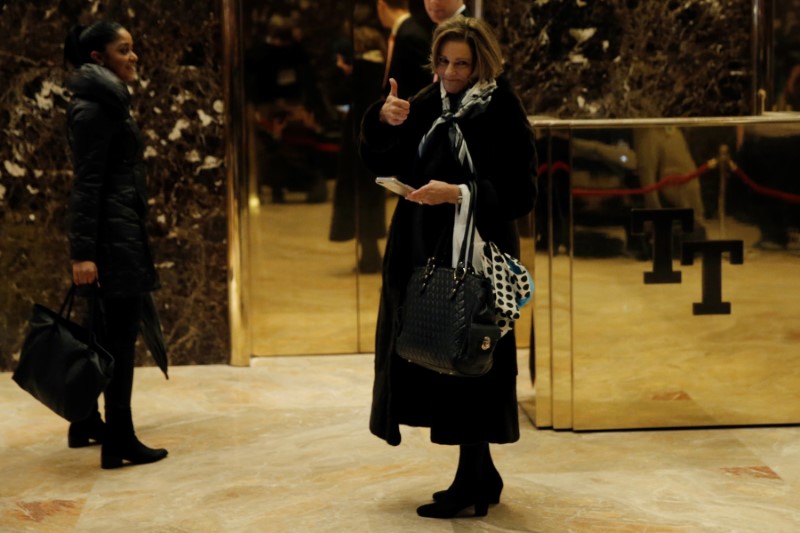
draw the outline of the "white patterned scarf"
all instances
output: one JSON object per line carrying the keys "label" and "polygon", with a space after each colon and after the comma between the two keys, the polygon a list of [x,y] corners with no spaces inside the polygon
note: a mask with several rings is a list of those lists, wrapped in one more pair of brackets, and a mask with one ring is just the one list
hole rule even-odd
{"label": "white patterned scarf", "polygon": [[[502,337],[513,329],[514,322],[520,318],[520,308],[530,300],[533,290],[533,283],[529,273],[519,260],[506,253],[501,252],[493,242],[484,242],[476,228],[474,228],[475,247],[473,257],[469,259],[475,271],[491,280],[494,299],[495,322],[500,328]],[[452,112],[450,108],[450,98],[440,81],[440,92],[442,100],[442,115],[434,122],[429,130],[422,138],[418,147],[418,156],[422,156],[430,144],[430,140],[439,126],[443,124],[449,124],[448,134],[453,152],[458,162],[467,168],[475,180],[475,171],[469,149],[456,119],[476,116],[485,111],[492,98],[492,94],[497,87],[496,81],[493,79],[475,84],[464,94],[456,111]],[[466,230],[467,209],[456,209],[453,234],[452,266],[455,267]],[[469,187],[460,184],[463,205],[469,205],[470,201]]]}
{"label": "white patterned scarf", "polygon": [[421,157],[430,144],[430,140],[436,129],[442,124],[449,124],[448,134],[453,152],[458,162],[463,165],[474,175],[474,168],[471,156],[461,130],[456,119],[471,117],[478,115],[485,111],[492,98],[492,94],[498,86],[494,78],[476,83],[465,92],[455,112],[450,110],[451,105],[449,96],[440,80],[440,91],[442,102],[442,115],[435,120],[429,130],[422,138],[418,147],[418,156]]}

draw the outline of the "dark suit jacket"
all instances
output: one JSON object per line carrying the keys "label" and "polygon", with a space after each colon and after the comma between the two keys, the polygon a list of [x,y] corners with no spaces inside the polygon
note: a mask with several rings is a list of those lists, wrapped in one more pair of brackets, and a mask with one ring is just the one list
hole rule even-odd
{"label": "dark suit jacket", "polygon": [[[395,79],[398,84],[398,96],[403,99],[408,99],[433,81],[433,75],[428,67],[432,37],[432,33],[426,29],[413,17],[409,17],[400,26],[396,35],[389,71],[389,77]],[[389,93],[388,82],[384,89],[384,95]]]}

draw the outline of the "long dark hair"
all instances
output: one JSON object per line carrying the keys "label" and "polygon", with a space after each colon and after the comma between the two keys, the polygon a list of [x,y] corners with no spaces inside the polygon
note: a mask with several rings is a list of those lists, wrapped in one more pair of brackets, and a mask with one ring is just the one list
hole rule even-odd
{"label": "long dark hair", "polygon": [[122,27],[119,23],[107,21],[99,21],[87,26],[75,25],[69,31],[65,40],[64,49],[64,62],[77,68],[84,64],[92,61],[90,54],[94,51],[104,53],[108,44],[115,41],[119,37],[118,32]]}

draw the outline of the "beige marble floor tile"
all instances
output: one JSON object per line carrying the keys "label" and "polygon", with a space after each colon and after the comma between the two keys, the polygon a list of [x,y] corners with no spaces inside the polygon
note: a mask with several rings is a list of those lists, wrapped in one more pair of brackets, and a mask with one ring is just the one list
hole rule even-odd
{"label": "beige marble floor tile", "polygon": [[[573,433],[535,429],[521,410],[522,439],[517,443],[492,449],[506,484],[502,501],[485,518],[442,521],[419,519],[413,510],[450,481],[456,462],[455,449],[431,444],[424,429],[403,428],[403,444],[394,448],[371,436],[367,430],[372,373],[371,355],[257,358],[250,368],[215,366],[173,368],[168,382],[153,368],[138,369],[133,402],[139,437],[148,444],[167,447],[171,455],[160,463],[107,471],[99,469],[99,448],[66,449],[66,424],[16,387],[8,373],[0,375],[0,531],[5,532],[339,532],[788,532],[800,531],[800,431],[799,427]],[[520,352],[519,397],[531,396],[526,352]]]}

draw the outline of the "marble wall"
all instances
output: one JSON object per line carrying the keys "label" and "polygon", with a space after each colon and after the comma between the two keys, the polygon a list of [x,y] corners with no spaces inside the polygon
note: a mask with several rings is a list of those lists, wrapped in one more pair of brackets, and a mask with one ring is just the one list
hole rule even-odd
{"label": "marble wall", "polygon": [[[140,79],[133,87],[133,113],[147,141],[146,157],[151,208],[149,226],[163,287],[156,295],[173,364],[218,363],[227,361],[229,350],[227,299],[227,232],[223,132],[223,107],[220,7],[219,0],[10,0],[0,10],[0,180],[0,370],[14,369],[32,302],[58,306],[70,281],[65,212],[71,183],[71,170],[65,138],[65,111],[69,95],[64,90],[62,60],[64,36],[71,24],[105,18],[119,21],[132,33],[139,58]],[[151,364],[149,357],[139,353],[140,364]]]}
{"label": "marble wall", "polygon": [[662,1],[628,0],[492,0],[484,2],[484,16],[499,32],[506,48],[510,75],[530,113],[565,118],[609,118],[731,116],[750,114],[752,0],[678,0]]}

